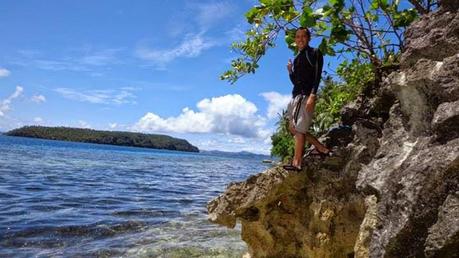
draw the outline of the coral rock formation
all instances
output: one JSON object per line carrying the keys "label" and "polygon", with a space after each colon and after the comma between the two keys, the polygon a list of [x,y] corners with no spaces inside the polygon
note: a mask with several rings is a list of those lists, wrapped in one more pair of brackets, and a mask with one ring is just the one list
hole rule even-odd
{"label": "coral rock formation", "polygon": [[443,0],[438,11],[426,15],[411,25],[406,32],[406,49],[402,55],[400,69],[387,75],[378,87],[368,87],[356,101],[342,110],[342,122],[350,126],[334,129],[321,139],[335,150],[336,156],[323,159],[319,157],[307,157],[304,161],[304,170],[300,172],[287,172],[278,166],[251,177],[244,182],[231,183],[223,194],[208,203],[209,220],[233,228],[238,220],[242,226],[242,238],[248,245],[249,252],[252,257],[459,257],[459,17],[457,0]]}

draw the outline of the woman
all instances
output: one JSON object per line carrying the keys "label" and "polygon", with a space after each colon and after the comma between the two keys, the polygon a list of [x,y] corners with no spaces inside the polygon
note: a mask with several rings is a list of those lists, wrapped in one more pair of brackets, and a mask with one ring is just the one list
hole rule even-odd
{"label": "woman", "polygon": [[284,166],[285,169],[299,171],[302,169],[302,161],[305,142],[306,141],[315,146],[315,154],[330,155],[331,151],[322,144],[312,135],[307,131],[312,122],[317,90],[320,82],[323,64],[323,56],[320,50],[309,47],[310,33],[307,28],[299,27],[295,34],[295,43],[299,54],[295,57],[293,64],[290,59],[287,65],[290,79],[293,84],[292,99],[288,106],[287,112],[290,132],[294,135],[295,141],[295,151],[292,163]]}

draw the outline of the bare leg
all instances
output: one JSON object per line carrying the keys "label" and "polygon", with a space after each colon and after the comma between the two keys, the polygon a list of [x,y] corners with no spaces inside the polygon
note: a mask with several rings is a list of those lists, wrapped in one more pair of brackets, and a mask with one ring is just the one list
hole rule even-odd
{"label": "bare leg", "polygon": [[292,164],[293,166],[300,167],[302,166],[302,160],[304,147],[305,141],[305,134],[297,132],[295,135],[295,149],[294,158]]}
{"label": "bare leg", "polygon": [[323,153],[328,153],[330,150],[327,148],[321,143],[311,134],[307,132],[305,135],[306,141],[307,141],[311,144],[314,145],[317,150]]}

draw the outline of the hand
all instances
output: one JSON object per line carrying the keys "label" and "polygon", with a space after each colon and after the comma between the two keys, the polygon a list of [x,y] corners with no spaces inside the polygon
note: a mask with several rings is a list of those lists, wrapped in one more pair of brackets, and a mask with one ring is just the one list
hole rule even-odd
{"label": "hand", "polygon": [[293,71],[293,65],[291,59],[289,59],[287,66],[287,68],[290,75]]}
{"label": "hand", "polygon": [[308,98],[306,105],[306,110],[308,113],[312,113],[314,111],[315,103],[315,96],[314,94],[310,94],[310,96]]}

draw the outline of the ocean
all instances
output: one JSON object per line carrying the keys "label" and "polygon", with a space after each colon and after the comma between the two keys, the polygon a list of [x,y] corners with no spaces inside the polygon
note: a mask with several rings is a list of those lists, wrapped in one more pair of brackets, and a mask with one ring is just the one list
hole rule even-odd
{"label": "ocean", "polygon": [[239,257],[246,252],[246,246],[240,238],[240,228],[228,229],[208,222],[206,204],[225,190],[227,184],[233,181],[241,181],[268,168],[270,164],[263,164],[259,157],[251,157],[171,151],[35,139],[0,135],[0,257]]}

